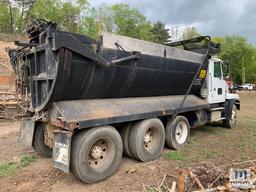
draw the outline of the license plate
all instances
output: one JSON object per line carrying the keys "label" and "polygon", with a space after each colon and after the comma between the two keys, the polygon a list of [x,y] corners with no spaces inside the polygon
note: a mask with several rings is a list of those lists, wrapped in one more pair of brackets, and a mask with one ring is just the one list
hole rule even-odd
{"label": "license plate", "polygon": [[53,166],[63,171],[68,173],[70,170],[70,157],[71,145],[71,141],[72,133],[67,131],[55,131],[54,134],[54,139],[53,156],[52,154],[53,160]]}

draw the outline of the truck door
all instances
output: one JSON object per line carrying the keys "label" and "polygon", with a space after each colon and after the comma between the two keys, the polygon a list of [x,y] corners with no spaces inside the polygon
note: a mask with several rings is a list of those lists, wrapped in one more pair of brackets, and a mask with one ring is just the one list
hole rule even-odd
{"label": "truck door", "polygon": [[221,62],[219,61],[213,61],[211,62],[210,63],[210,69],[209,88],[210,86],[209,93],[209,97],[208,99],[209,103],[218,103],[225,102],[226,84],[225,80],[223,79],[222,66]]}

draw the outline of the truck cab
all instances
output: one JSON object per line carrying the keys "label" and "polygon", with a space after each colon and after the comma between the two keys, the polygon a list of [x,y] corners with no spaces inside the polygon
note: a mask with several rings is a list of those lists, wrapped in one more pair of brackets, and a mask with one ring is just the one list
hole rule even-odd
{"label": "truck cab", "polygon": [[209,122],[216,122],[223,121],[224,125],[229,128],[233,128],[236,124],[237,112],[240,108],[239,94],[230,93],[227,82],[225,81],[224,70],[224,64],[222,60],[217,57],[213,57],[209,59],[209,64],[205,84],[202,88],[204,94],[200,95],[205,98],[210,105],[210,109],[208,114]]}
{"label": "truck cab", "polygon": [[209,104],[223,103],[227,100],[234,99],[239,100],[239,95],[237,94],[229,93],[228,85],[227,84],[225,80],[224,74],[223,72],[224,64],[222,60],[216,57],[212,57],[209,61],[208,74],[206,81],[208,90],[208,93],[207,100]]}

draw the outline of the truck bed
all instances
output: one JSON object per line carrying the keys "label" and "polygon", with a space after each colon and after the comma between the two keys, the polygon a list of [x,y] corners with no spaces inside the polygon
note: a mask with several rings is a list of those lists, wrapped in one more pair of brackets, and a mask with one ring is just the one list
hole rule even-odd
{"label": "truck bed", "polygon": [[[157,117],[174,114],[178,109],[185,95],[178,95],[176,96],[168,96],[146,97],[127,98],[107,99],[83,100],[78,100],[64,101],[54,102],[49,110],[49,119],[52,124],[58,123],[57,119],[61,119],[66,125],[70,125],[72,123],[76,124],[75,128],[81,129],[109,124],[119,123],[136,120],[148,118]],[[207,101],[193,95],[188,95],[184,104],[181,110],[179,113],[204,109],[209,107]],[[69,129],[69,127],[64,127]]]}

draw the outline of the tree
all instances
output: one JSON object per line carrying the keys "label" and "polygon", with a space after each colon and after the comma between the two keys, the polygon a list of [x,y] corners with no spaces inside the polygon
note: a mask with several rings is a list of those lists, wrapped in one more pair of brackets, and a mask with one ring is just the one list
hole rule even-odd
{"label": "tree", "polygon": [[80,33],[82,33],[92,38],[95,38],[95,40],[98,36],[99,23],[98,18],[99,17],[96,8],[92,7],[94,8],[89,9],[87,15],[86,15],[82,18],[80,20],[78,27],[79,28],[78,31]]}
{"label": "tree", "polygon": [[61,5],[59,1],[51,0],[37,0],[32,9],[32,10],[31,14],[32,18],[39,18],[47,20],[56,22],[57,23],[61,23],[62,19],[61,9]]}
{"label": "tree", "polygon": [[222,44],[222,50],[220,54],[219,53],[219,57],[223,60],[229,65],[230,73],[230,74],[235,82],[240,83],[250,82],[254,82],[256,81],[255,76],[256,78],[256,51],[255,47],[254,47],[247,42],[246,38],[239,36],[225,36],[224,38],[220,37],[217,37],[213,38],[213,42],[217,42]]}
{"label": "tree", "polygon": [[85,0],[76,0],[78,1],[68,0],[64,1],[60,0],[37,0],[33,7],[32,12],[32,16],[35,18],[41,18],[47,20],[56,22],[61,29],[64,30],[72,32],[77,32],[79,29],[78,24],[83,11],[84,12],[85,12],[89,6],[87,1]]}
{"label": "tree", "polygon": [[1,7],[3,4],[3,7],[7,7],[8,11],[9,18],[9,22],[7,23],[9,23],[9,27],[8,32],[12,34],[14,33],[14,23],[13,8],[13,1],[9,0],[1,0],[0,3]]}
{"label": "tree", "polygon": [[164,24],[159,21],[157,21],[157,22],[153,24],[151,31],[153,34],[153,42],[159,43],[162,44],[167,43],[170,37],[169,34],[169,29],[166,29]]}
{"label": "tree", "polygon": [[9,32],[9,12],[7,4],[4,3],[0,1],[0,32],[5,33]]}
{"label": "tree", "polygon": [[185,28],[182,34],[182,40],[185,40],[200,36],[200,34],[195,27],[189,27]]}
{"label": "tree", "polygon": [[152,40],[153,35],[151,31],[151,22],[147,21],[146,17],[142,14],[136,9],[130,8],[128,4],[124,4],[120,3],[112,6],[111,8],[113,20],[113,32],[115,32],[121,35],[123,35],[140,39],[148,40]]}
{"label": "tree", "polygon": [[14,1],[19,9],[15,17],[16,17],[16,21],[15,23],[19,34],[23,31],[27,23],[30,22],[30,12],[34,3],[37,1],[35,0],[14,0]]}
{"label": "tree", "polygon": [[152,32],[152,26],[150,22],[144,22],[142,23],[137,26],[138,34],[137,38],[147,41],[153,41],[154,35]]}

